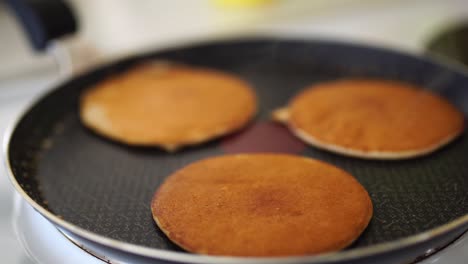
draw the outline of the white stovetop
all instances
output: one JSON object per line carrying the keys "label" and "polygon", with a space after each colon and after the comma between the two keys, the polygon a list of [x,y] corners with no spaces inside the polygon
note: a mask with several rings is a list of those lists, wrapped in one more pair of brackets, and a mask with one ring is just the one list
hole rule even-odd
{"label": "white stovetop", "polygon": [[[135,1],[113,0],[69,0],[78,9],[84,29],[75,40],[66,40],[65,45],[70,52],[74,65],[87,68],[92,61],[104,61],[126,54],[206,37],[215,37],[238,32],[267,32],[283,36],[322,37],[341,39],[394,47],[416,53],[421,52],[424,43],[436,30],[444,27],[447,23],[468,17],[468,0],[416,0],[412,1],[394,0],[355,1],[343,0],[314,1],[298,0],[278,1],[279,5],[257,12],[222,12],[211,7],[208,0],[196,0],[184,3],[185,8],[181,8],[180,1],[146,0]],[[4,172],[4,165],[0,162],[0,242],[1,262],[16,264],[41,263],[102,263],[69,242],[50,224],[20,199],[15,198],[14,192]],[[10,36],[1,39],[0,58],[10,63],[0,63],[0,136],[6,126],[33,97],[48,89],[61,78],[51,55],[33,54],[8,13],[3,9],[0,1],[0,36]],[[426,264],[459,264],[468,259],[468,235],[462,240],[421,263]],[[348,5],[352,2],[361,4]],[[202,15],[194,18],[197,13]]]}

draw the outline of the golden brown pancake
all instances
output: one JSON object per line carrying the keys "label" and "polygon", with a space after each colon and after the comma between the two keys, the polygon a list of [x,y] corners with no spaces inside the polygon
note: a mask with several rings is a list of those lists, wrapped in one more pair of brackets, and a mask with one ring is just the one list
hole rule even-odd
{"label": "golden brown pancake", "polygon": [[248,123],[256,113],[256,100],[254,92],[248,84],[234,75],[211,69],[159,63],[148,63],[136,67],[128,71],[99,83],[95,86],[85,91],[81,98],[80,115],[84,124],[98,133],[115,140],[131,145],[158,146],[168,150],[174,150],[182,146],[197,144],[239,129]]}
{"label": "golden brown pancake", "polygon": [[287,107],[278,110],[273,114],[276,120],[286,123],[294,134],[306,142],[316,147],[345,155],[373,159],[399,159],[415,157],[430,153],[447,144],[461,134],[464,128],[464,115],[447,101],[441,97],[424,89],[402,82],[381,80],[347,79],[321,83],[307,87],[292,99]]}
{"label": "golden brown pancake", "polygon": [[368,194],[356,179],[344,171],[326,163],[298,156],[281,154],[240,154],[215,157],[192,163],[169,176],[156,193],[151,204],[153,217],[160,228],[172,241],[188,251],[202,254],[232,256],[277,256],[308,255],[339,250],[351,244],[362,232],[368,224],[372,215],[372,204]]}

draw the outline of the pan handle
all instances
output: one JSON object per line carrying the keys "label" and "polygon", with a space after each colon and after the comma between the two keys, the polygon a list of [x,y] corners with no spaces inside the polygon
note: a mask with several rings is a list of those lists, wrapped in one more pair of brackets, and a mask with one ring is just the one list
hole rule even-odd
{"label": "pan handle", "polygon": [[7,5],[11,8],[23,27],[23,28],[27,35],[33,48],[38,51],[44,51],[51,41],[68,34],[74,33],[78,30],[77,20],[70,7],[65,1],[61,0],[6,0]]}

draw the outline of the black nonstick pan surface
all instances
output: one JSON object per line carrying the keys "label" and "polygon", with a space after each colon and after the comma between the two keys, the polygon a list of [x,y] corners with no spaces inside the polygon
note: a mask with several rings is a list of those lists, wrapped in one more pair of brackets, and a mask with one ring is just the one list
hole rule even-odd
{"label": "black nonstick pan surface", "polygon": [[[424,87],[444,96],[466,114],[468,110],[468,76],[455,67],[439,64],[431,60],[377,48],[323,41],[287,40],[264,38],[260,39],[230,40],[200,44],[142,55],[113,63],[67,81],[37,101],[18,121],[12,128],[4,146],[8,165],[13,183],[18,190],[40,213],[59,226],[83,238],[131,253],[172,261],[221,263],[230,261],[303,262],[339,262],[386,254],[397,254],[411,248],[415,255],[425,247],[440,246],[468,229],[468,140],[466,132],[459,138],[435,153],[419,158],[401,161],[377,161],[356,159],[333,154],[306,146],[289,134],[284,128],[269,121],[271,111],[286,104],[289,98],[307,85],[323,81],[349,77],[372,77],[407,81]],[[311,157],[331,163],[353,174],[368,191],[374,204],[374,215],[367,229],[354,244],[340,253],[316,257],[249,259],[202,257],[185,252],[170,242],[156,226],[151,215],[150,202],[154,192],[169,174],[189,163],[207,157],[228,153],[272,151],[292,153]],[[239,132],[202,145],[183,149],[176,153],[170,153],[154,148],[130,147],[100,137],[81,125],[78,114],[78,102],[81,92],[99,81],[123,71],[136,64],[153,59],[159,59],[214,68],[237,74],[251,84],[256,90],[259,102],[259,114],[250,126]]]}

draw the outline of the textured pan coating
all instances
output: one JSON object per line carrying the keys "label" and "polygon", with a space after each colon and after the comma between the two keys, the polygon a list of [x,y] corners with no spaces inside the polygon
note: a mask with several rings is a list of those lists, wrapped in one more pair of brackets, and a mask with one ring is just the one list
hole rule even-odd
{"label": "textured pan coating", "polygon": [[430,153],[445,145],[462,133],[464,126],[464,115],[447,101],[433,93],[415,86],[402,82],[371,79],[346,79],[315,84],[306,88],[293,98],[286,109],[282,109],[276,112],[276,119],[284,121],[299,138],[314,146],[334,152],[346,155],[365,158],[386,159],[395,159],[415,157]]}
{"label": "textured pan coating", "polygon": [[244,126],[254,115],[256,111],[256,101],[254,93],[247,83],[233,75],[210,69],[158,63],[148,63],[134,68],[126,72],[101,82],[85,92],[82,97],[80,110],[81,118],[85,125],[103,135],[118,141],[132,145],[159,146],[169,151],[178,149],[182,146],[197,144],[236,130]]}
{"label": "textured pan coating", "polygon": [[316,160],[298,156],[279,154],[239,154],[211,158],[193,163],[172,174],[158,190],[153,198],[152,207],[153,216],[158,225],[172,241],[189,251],[204,254],[238,256],[274,256],[307,255],[339,250],[349,245],[360,235],[367,225],[372,215],[372,203],[365,189],[349,174],[331,165]]}

